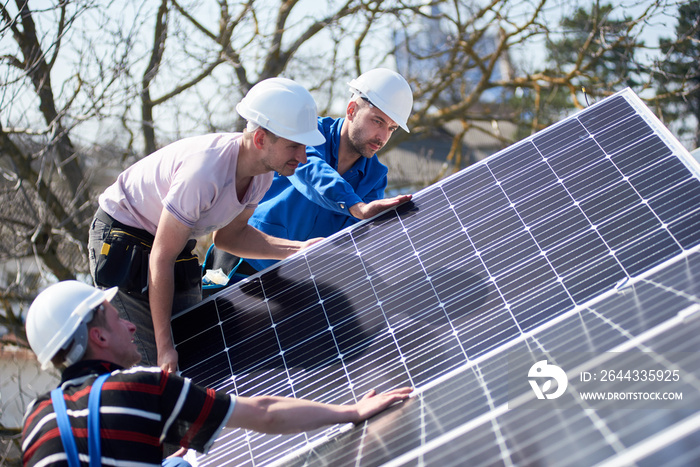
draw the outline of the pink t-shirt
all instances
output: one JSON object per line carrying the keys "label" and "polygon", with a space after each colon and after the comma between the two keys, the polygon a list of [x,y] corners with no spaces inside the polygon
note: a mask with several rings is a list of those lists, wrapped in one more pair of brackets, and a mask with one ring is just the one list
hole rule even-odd
{"label": "pink t-shirt", "polygon": [[246,208],[254,209],[271,185],[274,173],[270,172],[254,177],[241,203],[236,194],[235,176],[242,133],[220,133],[186,138],[168,145],[132,165],[120,174],[115,183],[108,187],[99,198],[100,207],[119,222],[148,231],[154,235],[163,208],[167,209],[177,219],[192,230],[191,238],[196,238],[210,233],[227,225]]}

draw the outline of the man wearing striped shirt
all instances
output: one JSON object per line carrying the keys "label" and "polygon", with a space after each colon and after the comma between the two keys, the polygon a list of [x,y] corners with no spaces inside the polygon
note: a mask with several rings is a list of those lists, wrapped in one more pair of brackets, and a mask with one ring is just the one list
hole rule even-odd
{"label": "man wearing striped shirt", "polygon": [[[197,386],[186,379],[158,368],[134,367],[142,358],[133,340],[135,325],[121,318],[110,302],[117,288],[104,291],[76,281],[65,281],[51,286],[38,295],[29,309],[26,322],[28,340],[44,369],[52,365],[64,368],[60,389],[39,397],[28,406],[23,425],[23,462],[25,466],[88,465],[92,454],[104,465],[189,465],[179,457],[163,460],[163,442],[178,444],[183,448],[178,454],[182,455],[188,449],[206,452],[223,427],[238,427],[266,433],[292,433],[316,429],[325,425],[362,421],[409,396],[411,388],[400,388],[381,394],[369,393],[354,405],[324,404],[306,400],[272,396],[237,397]],[[91,405],[96,392],[98,405]],[[61,429],[62,419],[69,425]],[[76,462],[71,464],[71,451]]]}

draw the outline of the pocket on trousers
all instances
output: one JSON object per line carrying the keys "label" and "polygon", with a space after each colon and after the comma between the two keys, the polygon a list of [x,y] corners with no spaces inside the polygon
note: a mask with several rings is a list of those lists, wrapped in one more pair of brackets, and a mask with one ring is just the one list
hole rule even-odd
{"label": "pocket on trousers", "polygon": [[144,294],[148,283],[148,263],[149,251],[139,244],[135,244],[122,238],[117,237],[110,234],[106,239],[96,259],[95,281],[98,286],[105,287],[119,287],[126,292]]}

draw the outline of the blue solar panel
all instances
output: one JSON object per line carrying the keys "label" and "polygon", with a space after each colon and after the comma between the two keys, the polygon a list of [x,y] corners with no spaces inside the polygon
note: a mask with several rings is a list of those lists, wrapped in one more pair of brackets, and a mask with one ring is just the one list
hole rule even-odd
{"label": "blue solar panel", "polygon": [[[458,435],[448,449],[424,450],[426,438],[419,437],[403,445],[400,438],[381,436],[381,444],[398,445],[380,464],[394,458],[431,459],[431,464],[452,450],[456,459],[468,452],[480,452],[477,458],[508,462],[503,453],[519,452],[514,463],[526,462],[527,434],[522,434],[521,415],[495,412],[504,391],[492,383],[485,392],[483,379],[489,371],[474,363],[488,357],[488,367],[503,365],[507,349],[523,344],[553,323],[593,319],[580,309],[625,282],[633,282],[656,266],[683,255],[700,243],[700,182],[696,164],[633,93],[627,89],[414,195],[411,202],[339,233],[312,248],[219,293],[173,319],[172,325],[182,373],[199,383],[245,396],[273,393],[337,403],[351,403],[372,388],[383,390],[408,384],[420,389],[420,398],[342,437],[367,441],[362,433],[414,409],[425,415],[430,392],[440,393],[438,404],[458,408],[463,384],[444,379],[455,373],[477,379],[474,396],[455,421],[448,423],[449,415],[438,415],[436,425],[471,426],[483,417],[483,438]],[[330,435],[324,431],[281,438],[231,429],[222,436],[211,453],[198,459],[199,465],[260,465],[274,462],[321,443]],[[380,465],[348,446],[332,455],[358,460],[357,465]],[[532,459],[553,460],[538,448],[533,448]],[[424,431],[428,425],[409,419]],[[633,310],[633,316],[652,319]],[[595,432],[589,442],[602,436]]]}

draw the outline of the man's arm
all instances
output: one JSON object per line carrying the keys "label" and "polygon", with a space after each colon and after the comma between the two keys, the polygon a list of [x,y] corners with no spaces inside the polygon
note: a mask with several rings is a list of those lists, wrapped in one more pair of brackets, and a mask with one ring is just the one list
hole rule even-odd
{"label": "man's arm", "polygon": [[281,260],[323,239],[316,238],[305,241],[294,241],[271,236],[264,233],[248,224],[248,219],[253,215],[254,209],[246,209],[226,226],[213,233],[213,241],[217,248],[241,257],[255,259],[270,259]]}
{"label": "man's arm", "polygon": [[359,423],[384,410],[394,403],[408,398],[412,388],[405,387],[382,393],[377,395],[373,389],[361,399],[358,403],[350,405],[325,404],[308,400],[271,396],[261,396],[249,398],[243,397],[237,397],[233,412],[227,423],[227,427],[234,428],[239,427],[264,433],[279,434],[286,434],[312,430],[328,425],[343,423]]}
{"label": "man's arm", "polygon": [[361,194],[356,193],[352,185],[348,182],[316,152],[307,148],[307,163],[300,165],[296,170],[294,174],[288,177],[291,184],[305,197],[312,202],[328,210],[341,214],[350,215],[348,208],[353,205],[363,200]]}
{"label": "man's arm", "polygon": [[[401,195],[391,198],[384,199],[384,189],[386,185],[385,169],[383,169],[381,179],[376,179],[374,184],[360,185],[360,188],[365,187],[359,193],[334,169],[316,153],[307,151],[308,162],[297,168],[294,174],[289,177],[290,183],[309,200],[329,210],[354,217],[361,220],[370,218],[388,209],[411,199],[411,195]],[[372,176],[372,171],[365,176]]]}
{"label": "man's arm", "polygon": [[183,224],[164,208],[160,218],[149,261],[149,278],[148,293],[156,343],[158,364],[163,370],[171,372],[177,370],[178,355],[173,344],[170,325],[174,294],[174,273],[175,261],[184,248],[190,237],[191,229]]}

